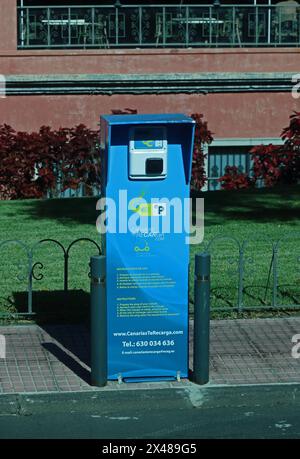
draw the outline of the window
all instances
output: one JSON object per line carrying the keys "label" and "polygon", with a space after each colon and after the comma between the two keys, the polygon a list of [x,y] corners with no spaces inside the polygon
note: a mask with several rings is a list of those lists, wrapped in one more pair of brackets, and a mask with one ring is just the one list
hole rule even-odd
{"label": "window", "polygon": [[207,185],[203,191],[213,191],[220,190],[221,186],[217,179],[224,175],[226,166],[236,166],[241,173],[246,173],[251,175],[252,164],[250,151],[252,147],[262,144],[267,144],[282,145],[282,140],[278,138],[262,138],[244,139],[222,139],[214,140],[211,145],[207,147],[206,172],[208,179]]}

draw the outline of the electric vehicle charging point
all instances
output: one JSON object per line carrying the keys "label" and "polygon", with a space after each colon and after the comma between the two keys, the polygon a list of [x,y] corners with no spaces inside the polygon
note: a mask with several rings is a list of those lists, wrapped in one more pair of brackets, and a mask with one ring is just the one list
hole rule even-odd
{"label": "electric vehicle charging point", "polygon": [[188,236],[189,230],[189,191],[195,121],[182,114],[158,115],[109,115],[101,117],[101,140],[103,196],[106,200],[100,220],[105,224],[105,233],[102,237],[103,252],[106,258],[106,275],[108,379],[121,381],[176,380],[188,377],[188,300],[189,254]]}

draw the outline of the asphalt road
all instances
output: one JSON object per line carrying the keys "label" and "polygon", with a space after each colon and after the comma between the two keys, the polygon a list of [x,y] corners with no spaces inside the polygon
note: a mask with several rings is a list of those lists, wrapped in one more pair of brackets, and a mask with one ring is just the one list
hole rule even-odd
{"label": "asphalt road", "polygon": [[183,389],[143,390],[133,390],[97,392],[26,395],[0,395],[0,439],[37,438],[120,439],[190,439],[213,438],[300,438],[300,384],[285,385],[213,387],[200,388],[194,385]]}

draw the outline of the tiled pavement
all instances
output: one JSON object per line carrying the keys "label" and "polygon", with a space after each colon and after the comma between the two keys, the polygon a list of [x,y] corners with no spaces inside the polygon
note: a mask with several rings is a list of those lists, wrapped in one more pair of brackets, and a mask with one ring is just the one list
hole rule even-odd
{"label": "tiled pavement", "polygon": [[211,381],[216,384],[249,384],[272,383],[291,383],[300,382],[300,359],[292,358],[292,349],[294,345],[291,340],[293,336],[300,333],[300,317],[292,317],[294,318],[232,320],[214,321],[211,328],[211,354],[210,365]]}
{"label": "tiled pavement", "polygon": [[[0,393],[29,392],[73,391],[100,390],[89,385],[89,334],[85,326],[64,325],[40,327],[34,325],[30,326],[14,326],[0,327],[0,334],[5,335],[7,346],[6,359],[0,359]],[[220,320],[211,322],[210,384],[244,384],[300,382],[300,359],[293,358],[291,354],[292,344],[292,336],[300,333],[300,316],[291,318],[259,319]],[[191,384],[186,380],[178,382],[144,383],[119,384],[111,381],[103,390],[127,390],[141,388],[154,388],[177,387]],[[193,331],[191,323],[191,349]]]}

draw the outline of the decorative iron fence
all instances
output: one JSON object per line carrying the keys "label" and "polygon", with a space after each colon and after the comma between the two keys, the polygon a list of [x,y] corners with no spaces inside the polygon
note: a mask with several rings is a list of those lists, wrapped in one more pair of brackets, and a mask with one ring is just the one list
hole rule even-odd
{"label": "decorative iron fence", "polygon": [[[212,311],[229,312],[260,311],[275,310],[273,311],[300,309],[300,234],[289,237],[283,237],[279,240],[273,241],[266,239],[254,239],[240,242],[236,237],[221,235],[215,237],[208,243],[202,245],[200,249],[211,254],[212,265],[211,274],[211,301]],[[39,258],[41,254],[37,253],[37,248],[49,243],[59,249],[60,258],[55,257],[55,272],[59,273],[59,260],[63,261],[63,293],[70,292],[69,280],[70,266],[70,254],[75,245],[81,242],[95,248],[96,253],[102,254],[100,246],[94,239],[84,238],[79,238],[66,245],[55,239],[48,238],[40,240],[31,247],[19,240],[9,240],[0,242],[0,255],[4,258],[4,248],[16,244],[22,251],[22,256],[25,261],[17,266],[24,271],[24,275],[15,273],[18,280],[26,283],[27,303],[25,312],[0,312],[0,317],[13,317],[30,316],[35,313],[35,306],[33,302],[34,283],[42,280],[44,276],[43,271],[45,266]],[[81,268],[77,259],[74,269],[78,275]],[[191,258],[191,270],[193,270],[193,252]],[[2,268],[7,269],[8,262],[2,264]],[[198,251],[200,247],[194,247],[191,252]],[[193,276],[191,275],[191,289],[193,289]],[[1,286],[5,284],[1,273]],[[43,304],[39,304],[39,310],[43,310]],[[3,291],[0,295],[3,300]]]}
{"label": "decorative iron fence", "polygon": [[255,239],[240,242],[236,237],[219,235],[203,246],[203,250],[211,254],[212,266],[212,272],[211,276],[212,282],[211,297],[212,311],[233,311],[237,312],[262,310],[300,309],[300,234],[287,236],[275,241],[267,239]]}
{"label": "decorative iron fence", "polygon": [[299,46],[300,26],[299,11],[296,6],[283,5],[229,5],[225,6],[201,5],[121,5],[85,6],[39,6],[18,8],[18,45],[20,49],[33,48],[101,48],[180,47],[220,47]]}
{"label": "decorative iron fence", "polygon": [[98,254],[101,254],[101,249],[99,244],[95,241],[89,238],[82,237],[72,241],[68,246],[64,246],[59,240],[49,238],[40,240],[32,246],[30,246],[19,240],[7,240],[0,243],[0,253],[5,246],[16,245],[20,247],[24,252],[23,256],[25,259],[25,264],[18,264],[18,268],[25,270],[23,275],[17,274],[17,280],[27,282],[27,308],[26,312],[14,312],[12,313],[0,312],[0,317],[23,316],[31,316],[34,314],[33,305],[33,281],[41,281],[44,276],[42,272],[44,265],[41,261],[36,260],[36,252],[37,248],[46,243],[54,245],[60,249],[63,260],[63,289],[66,294],[69,289],[69,263],[71,250],[78,242],[85,242],[93,245],[96,249]]}

